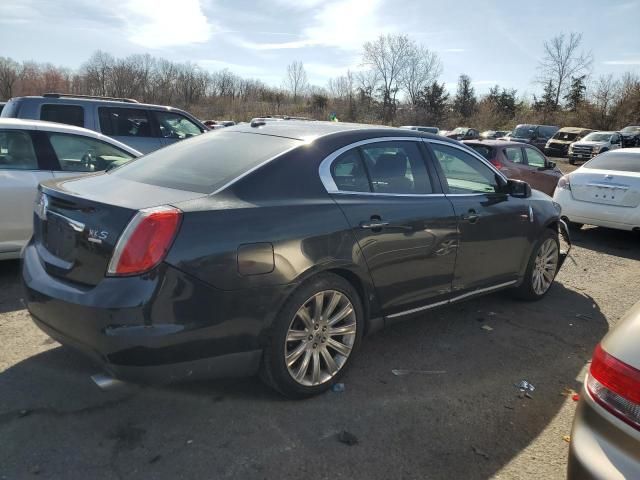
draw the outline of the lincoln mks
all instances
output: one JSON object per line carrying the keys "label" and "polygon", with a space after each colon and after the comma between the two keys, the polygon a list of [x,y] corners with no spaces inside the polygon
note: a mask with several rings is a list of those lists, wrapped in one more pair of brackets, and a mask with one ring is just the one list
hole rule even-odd
{"label": "lincoln mks", "polygon": [[268,384],[289,397],[304,397],[324,391],[342,376],[365,334],[417,314],[427,319],[431,309],[507,288],[523,299],[538,300],[547,293],[566,254],[558,236],[566,236],[558,205],[523,182],[508,179],[484,158],[456,141],[418,131],[339,123],[292,120],[230,127],[214,134],[198,136],[152,153],[109,172],[42,183],[34,209],[34,236],[24,250],[23,274],[28,308],[36,324],[52,337],[95,358],[110,375],[130,381],[155,382],[259,373]]}

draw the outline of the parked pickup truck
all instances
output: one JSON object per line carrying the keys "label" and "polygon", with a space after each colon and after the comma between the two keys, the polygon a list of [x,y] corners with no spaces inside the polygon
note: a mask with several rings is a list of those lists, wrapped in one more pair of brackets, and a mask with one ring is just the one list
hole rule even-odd
{"label": "parked pickup truck", "polygon": [[585,136],[594,131],[593,130],[579,127],[563,127],[555,133],[551,139],[545,144],[544,153],[549,156],[556,157],[560,157],[567,156],[570,144],[580,140]]}
{"label": "parked pickup truck", "polygon": [[571,144],[569,148],[568,155],[570,164],[575,164],[576,160],[582,161],[586,161],[601,153],[622,147],[622,139],[619,132],[607,131],[591,132],[581,140]]}

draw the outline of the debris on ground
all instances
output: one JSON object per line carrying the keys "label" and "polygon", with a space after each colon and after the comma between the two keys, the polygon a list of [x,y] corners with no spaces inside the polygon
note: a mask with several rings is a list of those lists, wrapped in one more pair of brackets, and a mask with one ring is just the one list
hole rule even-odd
{"label": "debris on ground", "polygon": [[570,435],[566,435],[562,437],[565,442],[570,443],[571,439],[571,436]]}
{"label": "debris on ground", "polygon": [[535,386],[529,382],[525,380],[522,380],[518,383],[514,385],[519,389],[520,393],[519,394],[519,398],[523,398],[525,397],[531,399],[532,399],[531,393],[535,390]]}
{"label": "debris on ground", "polygon": [[189,445],[193,443],[193,441],[194,440],[190,439],[186,441],[186,444]]}
{"label": "debris on ground", "polygon": [[481,456],[486,459],[484,460],[489,460],[489,455],[485,452],[478,448],[474,446],[472,446],[472,449],[475,454],[479,456]]}
{"label": "debris on ground", "polygon": [[391,371],[393,375],[398,376],[402,376],[412,374],[446,374],[446,371],[442,370],[421,370],[401,369],[392,369]]}
{"label": "debris on ground", "polygon": [[332,391],[337,393],[341,393],[345,391],[345,387],[344,383],[335,383],[331,388]]}
{"label": "debris on ground", "polygon": [[576,393],[571,396],[571,397],[574,402],[577,402],[579,399],[580,398],[578,393]]}
{"label": "debris on ground", "polygon": [[351,433],[345,430],[342,430],[338,435],[338,439],[340,442],[350,446],[357,445],[358,441],[357,437]]}
{"label": "debris on ground", "polygon": [[573,389],[569,387],[565,387],[561,395],[565,397],[570,397],[576,401],[578,401],[573,397],[577,397],[579,398],[578,392],[577,392]]}
{"label": "debris on ground", "polygon": [[491,326],[487,325],[483,325],[481,328],[484,330],[488,331],[492,331],[494,330]]}
{"label": "debris on ground", "polygon": [[505,405],[504,404],[504,408],[511,410],[514,410],[514,407],[513,406]]}

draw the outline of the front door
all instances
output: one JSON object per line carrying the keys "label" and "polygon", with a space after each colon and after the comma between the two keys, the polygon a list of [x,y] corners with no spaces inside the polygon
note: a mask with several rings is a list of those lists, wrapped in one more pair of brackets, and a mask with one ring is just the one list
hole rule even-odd
{"label": "front door", "polygon": [[451,203],[442,193],[431,167],[426,164],[422,151],[422,141],[416,140],[377,141],[346,151],[332,163],[331,173],[338,190],[331,194],[347,217],[373,280],[384,314],[389,318],[399,317],[442,301],[449,297],[455,264],[457,241],[456,219]]}
{"label": "front door", "polygon": [[480,289],[504,287],[516,282],[520,269],[528,248],[528,235],[530,227],[530,213],[527,200],[512,197],[501,192],[496,172],[484,162],[462,148],[454,145],[433,142],[429,142],[447,197],[452,202],[458,221],[460,240],[458,248],[453,285],[454,297]]}
{"label": "front door", "polygon": [[548,195],[552,196],[561,173],[554,168],[548,168],[548,161],[541,152],[531,147],[525,147],[526,158],[527,162],[526,166],[528,177],[524,179],[534,188],[544,192]]}

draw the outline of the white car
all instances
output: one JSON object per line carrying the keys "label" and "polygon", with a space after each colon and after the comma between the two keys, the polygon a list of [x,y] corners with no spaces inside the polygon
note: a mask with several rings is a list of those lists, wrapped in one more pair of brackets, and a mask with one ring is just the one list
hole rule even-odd
{"label": "white car", "polygon": [[124,144],[96,132],[79,127],[43,121],[0,118],[0,260],[19,258],[21,250],[32,234],[33,210],[39,182],[54,178],[77,175],[106,170],[143,155]]}
{"label": "white car", "polygon": [[554,194],[554,199],[562,208],[561,218],[577,227],[586,224],[624,230],[640,230],[640,148],[627,148],[607,152],[597,156],[574,171],[560,178]]}
{"label": "white car", "polygon": [[596,131],[588,134],[580,140],[573,143],[569,146],[568,152],[569,164],[575,164],[576,160],[581,161],[585,161],[590,159],[601,153],[612,150],[622,148],[622,137],[619,132],[607,131]]}

